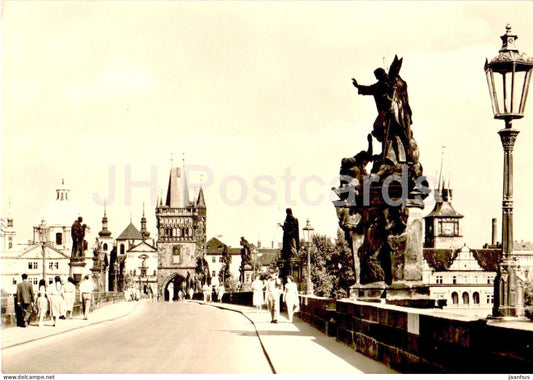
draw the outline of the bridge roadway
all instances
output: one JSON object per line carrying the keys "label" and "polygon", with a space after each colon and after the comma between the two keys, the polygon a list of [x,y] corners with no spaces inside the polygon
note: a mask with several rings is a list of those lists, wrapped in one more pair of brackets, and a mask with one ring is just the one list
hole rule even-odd
{"label": "bridge roadway", "polygon": [[161,303],[142,301],[137,303],[127,302],[107,306],[92,313],[88,322],[77,318],[64,321],[54,328],[48,320],[43,327],[30,326],[26,328],[15,327],[2,330],[2,372],[22,374],[38,373],[43,374],[217,374],[295,374],[332,373],[336,374],[395,373],[391,369],[358,353],[296,318],[292,325],[282,316],[278,324],[271,324],[267,311],[256,312],[253,308],[234,305],[212,303],[207,305],[196,301]]}

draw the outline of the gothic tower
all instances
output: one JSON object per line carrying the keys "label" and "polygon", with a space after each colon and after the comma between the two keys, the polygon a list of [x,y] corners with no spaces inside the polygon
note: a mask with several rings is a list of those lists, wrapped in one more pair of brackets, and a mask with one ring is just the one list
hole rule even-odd
{"label": "gothic tower", "polygon": [[451,204],[452,198],[452,191],[449,178],[447,186],[443,171],[443,162],[441,162],[441,170],[437,187],[435,190],[436,203],[433,209],[428,215],[424,217],[425,223],[425,235],[424,248],[449,249],[460,249],[464,244],[462,233],[461,221],[464,216],[456,211]]}
{"label": "gothic tower", "polygon": [[173,299],[180,289],[184,291],[191,284],[199,258],[203,258],[205,254],[206,240],[206,207],[202,188],[196,200],[190,201],[187,180],[183,168],[173,167],[170,172],[166,201],[159,199],[156,209],[157,228],[158,272],[158,293],[167,300]]}

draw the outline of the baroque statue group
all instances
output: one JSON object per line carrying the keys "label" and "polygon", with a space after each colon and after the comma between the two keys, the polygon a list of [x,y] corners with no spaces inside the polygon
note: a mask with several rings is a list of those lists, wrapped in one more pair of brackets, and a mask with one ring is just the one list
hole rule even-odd
{"label": "baroque statue group", "polygon": [[[373,72],[378,82],[371,85],[362,85],[352,78],[352,82],[360,95],[370,95],[374,97],[378,113],[371,130],[367,137],[367,150],[363,150],[351,157],[342,159],[339,174],[340,182],[338,187],[332,189],[339,198],[333,202],[336,208],[339,224],[352,251],[354,259],[355,286],[369,284],[378,285],[385,288],[392,283],[403,283],[421,280],[422,221],[420,211],[423,207],[423,200],[429,193],[428,183],[423,175],[423,169],[419,159],[419,149],[411,129],[412,121],[412,112],[408,98],[407,83],[399,76],[403,59],[395,57],[388,71],[380,67]],[[374,152],[374,139],[381,145],[381,153]],[[366,170],[371,165],[370,173]]]}

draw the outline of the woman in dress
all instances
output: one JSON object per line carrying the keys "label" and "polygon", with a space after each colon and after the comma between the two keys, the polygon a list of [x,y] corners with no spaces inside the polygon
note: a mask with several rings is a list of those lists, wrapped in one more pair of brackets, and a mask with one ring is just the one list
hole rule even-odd
{"label": "woman in dress", "polygon": [[37,302],[37,306],[38,326],[42,327],[43,324],[43,320],[48,310],[48,300],[46,294],[46,283],[44,279],[43,279],[39,281],[39,282]]}
{"label": "woman in dress", "polygon": [[287,308],[289,323],[293,323],[293,314],[299,311],[299,300],[297,286],[291,275],[287,277],[287,282],[285,285],[285,290],[283,295],[283,299],[286,304]]}
{"label": "woman in dress", "polygon": [[[64,294],[65,308],[64,312],[66,318],[72,318],[75,296],[75,288],[74,281],[72,277],[68,277],[67,283],[65,284],[64,289]],[[69,314],[70,311],[70,316]]]}
{"label": "woman in dress", "polygon": [[256,308],[259,311],[262,307],[263,302],[264,304],[263,293],[263,289],[264,287],[259,275],[256,275],[254,280],[251,285],[253,293],[253,304]]}
{"label": "woman in dress", "polygon": [[55,276],[54,280],[54,284],[51,285],[48,289],[48,293],[50,305],[50,314],[53,321],[53,326],[55,326],[58,321],[59,317],[63,314],[62,306],[64,299],[64,290],[61,284],[61,280],[59,276]]}

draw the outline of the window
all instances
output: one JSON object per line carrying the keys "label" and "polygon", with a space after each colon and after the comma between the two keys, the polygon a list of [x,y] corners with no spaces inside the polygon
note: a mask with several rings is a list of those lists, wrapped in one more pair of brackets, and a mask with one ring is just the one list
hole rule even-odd
{"label": "window", "polygon": [[180,264],[182,260],[181,253],[181,246],[174,246],[173,249],[172,263],[175,264]]}
{"label": "window", "polygon": [[107,243],[104,243],[103,246],[103,250],[106,251],[108,250],[108,246]]}
{"label": "window", "polygon": [[125,253],[125,249],[124,244],[121,244],[120,247],[120,254],[124,255],[123,254]]}
{"label": "window", "polygon": [[212,263],[216,263],[216,257],[212,257]]}
{"label": "window", "polygon": [[457,276],[453,276],[452,278],[452,282],[453,284],[457,284]]}
{"label": "window", "polygon": [[49,262],[48,265],[49,269],[53,269],[54,265],[54,263],[53,262]]}
{"label": "window", "polygon": [[452,303],[454,304],[458,304],[458,294],[455,292],[453,292],[451,296],[452,296]]}
{"label": "window", "polygon": [[53,284],[53,279],[51,278],[50,277],[48,281],[49,285]]}
{"label": "window", "polygon": [[223,257],[219,257],[219,263],[223,263]]}
{"label": "window", "polygon": [[441,275],[437,275],[436,278],[436,284],[442,284],[443,282],[443,276]]}
{"label": "window", "polygon": [[493,278],[494,277],[488,276],[487,279],[487,284],[492,284]]}
{"label": "window", "polygon": [[28,269],[38,269],[38,262],[28,262]]}
{"label": "window", "polygon": [[212,277],[215,277],[216,276],[216,272],[214,269],[212,272]]}
{"label": "window", "polygon": [[473,295],[473,302],[474,304],[478,304],[480,303],[480,299],[479,294],[478,292],[474,292]]}
{"label": "window", "polygon": [[13,285],[16,285],[17,283],[17,282],[16,278],[13,278]]}
{"label": "window", "polygon": [[463,304],[469,304],[469,294],[466,292],[465,291],[462,295]]}
{"label": "window", "polygon": [[58,233],[60,232],[56,233],[56,245],[60,245],[64,244],[62,242],[62,233]]}
{"label": "window", "polygon": [[36,278],[29,279],[31,280],[28,282],[32,282],[34,286],[35,285],[38,285],[38,278],[34,277]]}
{"label": "window", "polygon": [[493,297],[495,296],[491,295],[487,295],[487,304],[492,304],[493,302]]}

